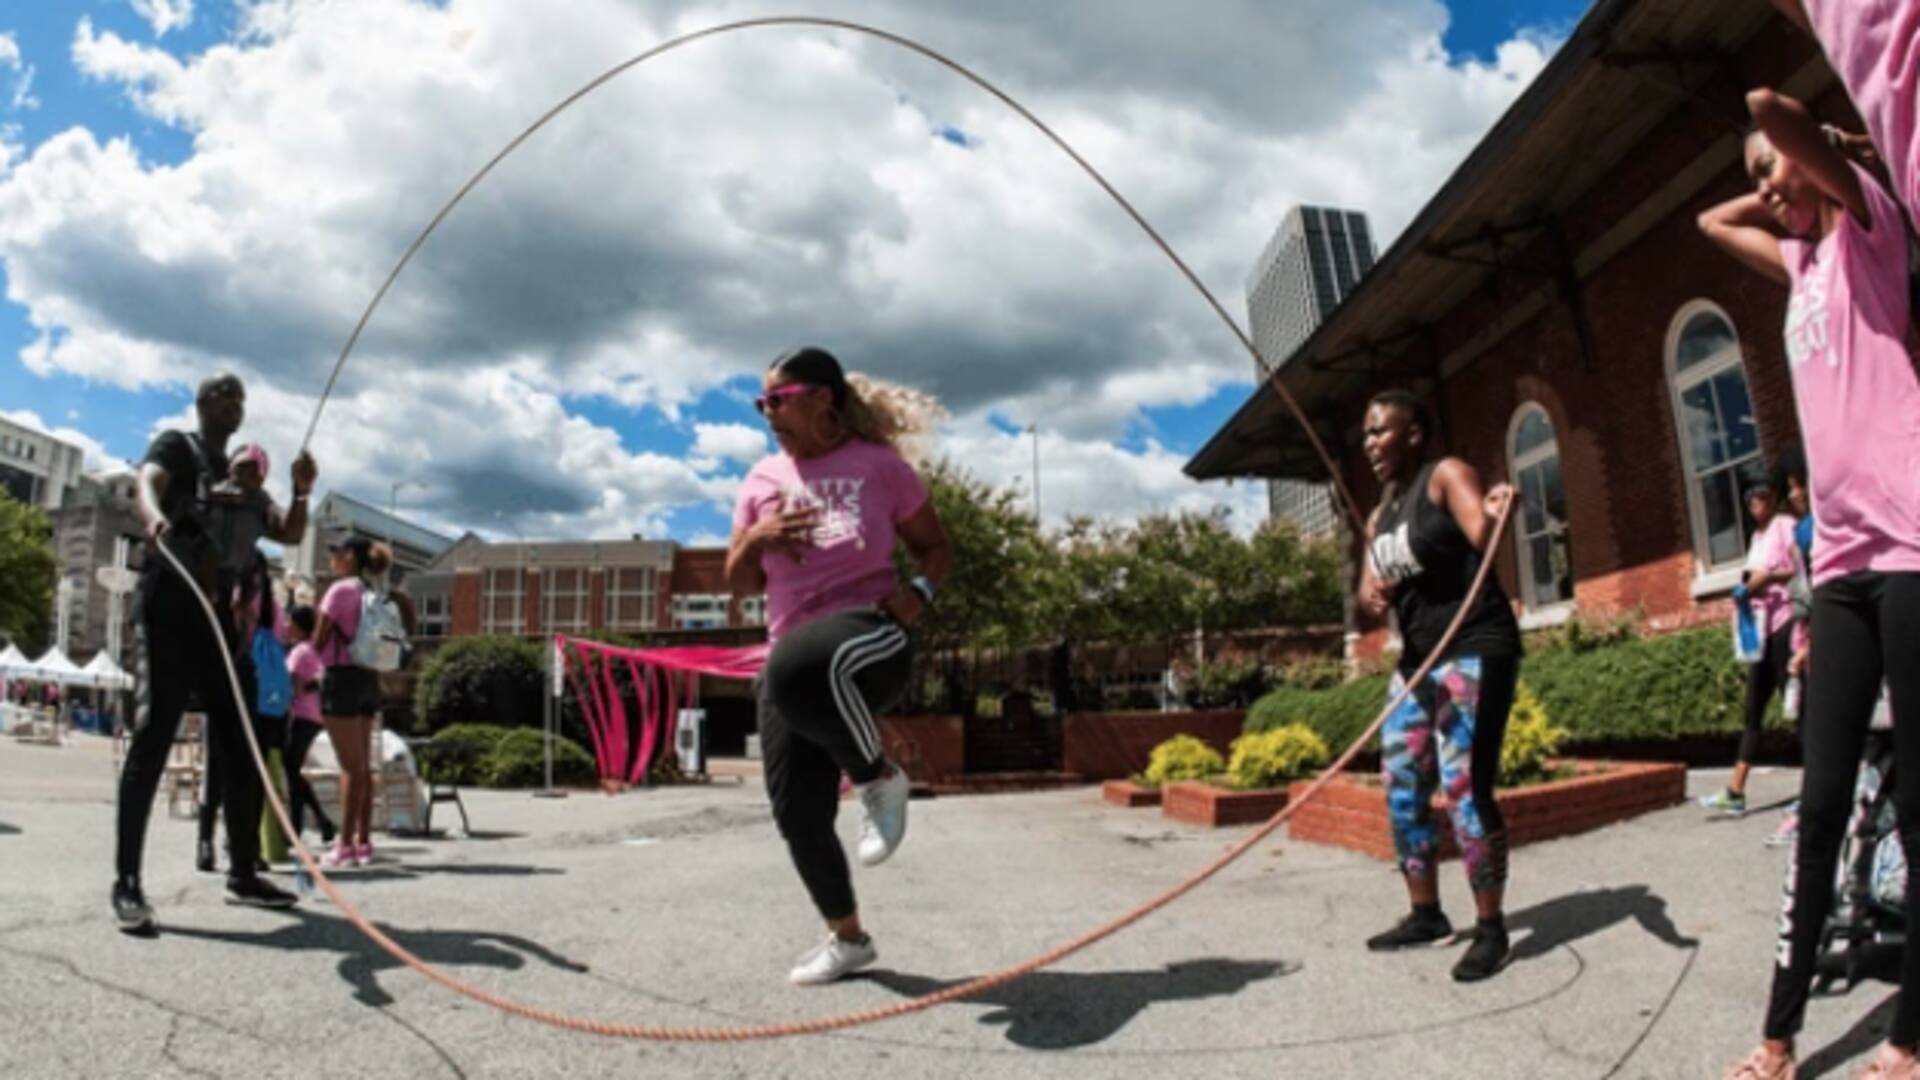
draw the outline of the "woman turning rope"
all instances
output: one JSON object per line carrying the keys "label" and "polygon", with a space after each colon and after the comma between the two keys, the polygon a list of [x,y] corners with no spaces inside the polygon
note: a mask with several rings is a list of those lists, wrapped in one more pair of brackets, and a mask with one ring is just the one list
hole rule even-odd
{"label": "woman turning rope", "polygon": [[[1429,806],[1437,784],[1446,791],[1454,833],[1475,899],[1478,919],[1471,946],[1451,972],[1457,982],[1479,981],[1498,972],[1509,952],[1501,905],[1508,872],[1507,834],[1494,794],[1505,729],[1517,682],[1521,645],[1518,623],[1498,582],[1490,577],[1451,645],[1382,729],[1382,760],[1396,851],[1413,909],[1398,925],[1368,940],[1369,949],[1384,951],[1436,943],[1452,936],[1452,926],[1440,907],[1436,873],[1439,837]],[[1395,698],[1440,640],[1467,598],[1497,521],[1512,500],[1512,489],[1504,483],[1484,492],[1474,468],[1455,456],[1429,460],[1433,428],[1423,405],[1410,394],[1391,390],[1372,399],[1365,420],[1365,451],[1383,491],[1367,532],[1371,556],[1363,570],[1360,604],[1377,618],[1392,608],[1403,642],[1402,659],[1389,692]]]}
{"label": "woman turning rope", "polygon": [[[766,780],[775,818],[807,891],[832,932],[789,973],[794,984],[822,985],[872,963],[878,954],[860,922],[846,857],[834,830],[841,772],[855,783],[861,806],[860,862],[875,867],[893,854],[906,829],[908,780],[884,755],[875,716],[896,701],[908,683],[911,647],[908,635],[947,574],[952,550],[921,478],[898,450],[902,439],[927,431],[939,410],[927,395],[847,375],[830,352],[802,347],[773,361],[756,404],[782,449],[750,469],[738,498],[726,570],[735,595],[766,594],[771,652],[757,686],[759,727]],[[904,543],[919,574],[902,584],[892,559],[897,540]]]}

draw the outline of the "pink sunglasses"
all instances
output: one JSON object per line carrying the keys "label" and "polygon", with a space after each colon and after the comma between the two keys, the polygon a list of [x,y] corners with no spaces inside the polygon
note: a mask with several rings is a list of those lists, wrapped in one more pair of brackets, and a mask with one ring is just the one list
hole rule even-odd
{"label": "pink sunglasses", "polygon": [[791,399],[822,388],[810,385],[795,383],[777,387],[754,399],[754,406],[763,417],[779,410]]}

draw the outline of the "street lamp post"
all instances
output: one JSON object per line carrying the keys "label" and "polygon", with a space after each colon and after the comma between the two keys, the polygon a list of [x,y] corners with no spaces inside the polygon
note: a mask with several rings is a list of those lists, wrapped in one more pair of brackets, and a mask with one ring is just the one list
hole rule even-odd
{"label": "street lamp post", "polygon": [[1030,423],[1026,431],[1033,438],[1033,499],[1037,529],[1041,527],[1042,521],[1040,459],[1040,443],[1037,423]]}

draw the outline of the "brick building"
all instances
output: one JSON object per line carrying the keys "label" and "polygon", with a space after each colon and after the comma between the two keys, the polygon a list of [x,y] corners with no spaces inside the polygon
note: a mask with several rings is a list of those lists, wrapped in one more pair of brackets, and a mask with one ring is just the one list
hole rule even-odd
{"label": "brick building", "polygon": [[670,540],[490,542],[469,533],[444,552],[426,572],[411,575],[405,584],[417,603],[423,637],[459,637],[486,633],[540,637],[555,633],[611,632],[650,641],[750,642],[764,638],[764,600],[759,597],[735,599],[724,583],[724,548],[684,548]]}
{"label": "brick building", "polygon": [[[1341,464],[1341,477],[1364,508],[1379,496],[1362,452],[1361,420],[1367,398],[1389,385],[1413,389],[1434,406],[1443,446],[1523,494],[1497,569],[1528,626],[1550,625],[1572,615],[1640,611],[1655,631],[1721,618],[1751,531],[1738,491],[1799,436],[1781,335],[1787,296],[1711,247],[1694,225],[1699,211],[1746,188],[1741,162],[1745,90],[1767,84],[1806,100],[1820,116],[1859,131],[1858,120],[1816,46],[1753,0],[1598,0],[1564,47],[1402,234],[1350,298],[1281,366],[1277,378],[1302,405]],[[1263,384],[1185,468],[1197,479],[1237,476],[1325,479],[1325,472],[1271,384]],[[1388,643],[1383,626],[1350,625],[1361,656]]]}

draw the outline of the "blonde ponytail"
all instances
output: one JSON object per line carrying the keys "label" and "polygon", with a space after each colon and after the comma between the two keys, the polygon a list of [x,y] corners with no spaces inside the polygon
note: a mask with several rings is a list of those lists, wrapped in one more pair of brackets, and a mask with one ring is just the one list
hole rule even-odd
{"label": "blonde ponytail", "polygon": [[864,441],[893,448],[912,461],[925,459],[933,429],[948,414],[935,397],[923,391],[853,373],[845,377],[848,390],[842,417],[850,433]]}

